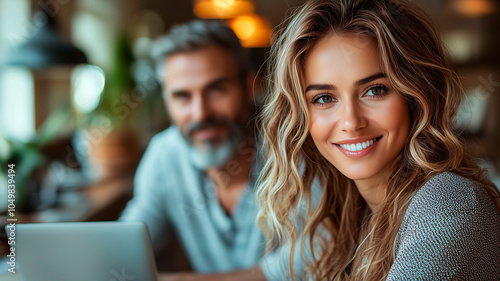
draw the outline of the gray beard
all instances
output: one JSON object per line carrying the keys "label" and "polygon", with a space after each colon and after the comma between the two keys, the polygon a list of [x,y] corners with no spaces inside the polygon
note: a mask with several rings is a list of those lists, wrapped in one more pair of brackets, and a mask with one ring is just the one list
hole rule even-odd
{"label": "gray beard", "polygon": [[[222,119],[217,120],[210,120],[203,123],[196,123],[191,125],[186,129],[186,133],[183,133],[185,139],[188,145],[190,159],[196,168],[200,170],[205,170],[211,167],[217,168],[222,166],[233,156],[237,149],[245,134],[245,130],[242,125],[235,121],[229,121]],[[226,138],[222,144],[217,144],[211,141],[207,141],[200,145],[194,145],[189,136],[192,131],[198,128],[211,124],[221,124],[227,126],[228,131]]]}
{"label": "gray beard", "polygon": [[223,144],[219,145],[207,144],[200,148],[190,145],[190,157],[195,167],[201,170],[205,170],[211,167],[220,167],[229,160],[236,150],[240,137],[229,137]]}

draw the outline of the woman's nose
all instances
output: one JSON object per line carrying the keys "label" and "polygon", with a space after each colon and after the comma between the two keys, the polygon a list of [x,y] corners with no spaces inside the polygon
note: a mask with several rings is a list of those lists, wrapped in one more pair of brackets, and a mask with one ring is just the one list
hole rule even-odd
{"label": "woman's nose", "polygon": [[349,132],[353,132],[363,128],[367,126],[367,120],[364,115],[362,105],[355,101],[352,100],[348,100],[342,104],[342,109],[340,113],[341,114],[340,121],[340,127],[342,131]]}

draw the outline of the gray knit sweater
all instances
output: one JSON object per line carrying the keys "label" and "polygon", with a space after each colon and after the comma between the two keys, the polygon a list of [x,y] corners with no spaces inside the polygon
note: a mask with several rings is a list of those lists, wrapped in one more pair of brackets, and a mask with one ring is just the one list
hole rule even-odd
{"label": "gray knit sweater", "polygon": [[387,280],[500,280],[500,215],[484,188],[469,180],[451,173],[443,173],[432,178],[418,191],[410,203],[399,230],[396,240],[396,252],[395,260],[390,270]]}

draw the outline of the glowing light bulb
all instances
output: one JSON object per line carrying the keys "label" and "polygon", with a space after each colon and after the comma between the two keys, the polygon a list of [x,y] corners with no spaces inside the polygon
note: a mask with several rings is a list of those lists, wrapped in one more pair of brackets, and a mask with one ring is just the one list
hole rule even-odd
{"label": "glowing light bulb", "polygon": [[213,3],[217,6],[221,8],[227,8],[231,7],[234,3],[236,1],[232,0],[213,0]]}
{"label": "glowing light bulb", "polygon": [[254,7],[252,1],[248,0],[194,0],[193,12],[196,16],[200,18],[213,19],[232,19],[243,15],[250,14],[254,12]]}
{"label": "glowing light bulb", "polygon": [[253,18],[248,16],[241,16],[236,19],[234,23],[234,30],[238,37],[242,40],[244,40],[250,38],[254,33],[256,28],[256,24]]}
{"label": "glowing light bulb", "polygon": [[481,17],[490,14],[494,13],[496,10],[496,6],[494,2],[490,0],[456,0],[458,1],[452,2],[455,9],[460,13],[466,16],[473,17]]}
{"label": "glowing light bulb", "polygon": [[248,15],[240,16],[234,19],[228,20],[228,24],[233,30],[240,40],[243,47],[255,48],[258,47],[269,47],[270,43],[271,35],[271,30],[268,23],[264,19],[259,16],[255,14],[246,14]]}

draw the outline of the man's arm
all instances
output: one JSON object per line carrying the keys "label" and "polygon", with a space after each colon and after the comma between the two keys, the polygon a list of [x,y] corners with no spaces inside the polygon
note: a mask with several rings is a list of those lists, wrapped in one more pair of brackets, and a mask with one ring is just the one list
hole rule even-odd
{"label": "man's arm", "polygon": [[158,274],[158,281],[232,281],[236,280],[241,281],[267,281],[259,265],[249,269],[227,272],[223,273],[207,274],[183,273],[167,274]]}
{"label": "man's arm", "polygon": [[161,157],[158,156],[161,146],[160,140],[155,136],[151,141],[137,169],[134,179],[134,195],[131,201],[127,205],[118,221],[139,221],[143,222],[147,225],[151,239],[152,244],[155,251],[162,247],[166,241],[168,230],[168,219],[164,211],[167,203],[162,195],[164,191],[161,190],[165,183],[161,180],[160,175],[165,172],[165,164],[161,162]]}

